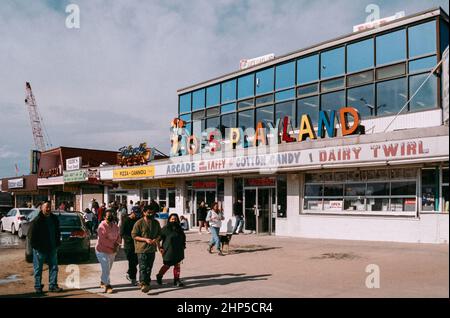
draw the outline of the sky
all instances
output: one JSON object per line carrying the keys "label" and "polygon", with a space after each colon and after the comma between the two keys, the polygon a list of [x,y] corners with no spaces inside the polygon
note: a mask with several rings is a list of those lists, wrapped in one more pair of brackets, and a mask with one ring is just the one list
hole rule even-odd
{"label": "sky", "polygon": [[[19,175],[28,175],[30,167],[30,151],[34,146],[29,117],[25,104],[25,81],[30,82],[42,117],[53,147],[64,146],[108,150],[116,150],[125,145],[137,145],[143,141],[167,153],[170,145],[169,134],[169,123],[177,114],[177,90],[188,86],[238,70],[240,58],[250,58],[272,53],[278,56],[350,33],[353,25],[363,23],[369,14],[365,11],[367,4],[379,5],[381,17],[390,16],[401,10],[407,15],[440,6],[448,13],[450,4],[442,0],[393,0],[389,1],[321,0],[153,0],[144,1],[132,0],[33,0],[1,0],[0,5],[0,177],[16,176],[15,163],[19,169]],[[66,27],[66,6],[72,2],[80,7],[80,29]]]}

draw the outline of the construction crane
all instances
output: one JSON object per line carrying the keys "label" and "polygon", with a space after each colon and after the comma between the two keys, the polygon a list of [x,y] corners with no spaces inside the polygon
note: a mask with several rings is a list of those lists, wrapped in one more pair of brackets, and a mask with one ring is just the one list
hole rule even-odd
{"label": "construction crane", "polygon": [[35,98],[32,91],[30,83],[26,81],[26,96],[25,103],[28,109],[34,142],[35,146],[38,151],[44,151],[51,147],[51,143],[42,118],[38,110]]}

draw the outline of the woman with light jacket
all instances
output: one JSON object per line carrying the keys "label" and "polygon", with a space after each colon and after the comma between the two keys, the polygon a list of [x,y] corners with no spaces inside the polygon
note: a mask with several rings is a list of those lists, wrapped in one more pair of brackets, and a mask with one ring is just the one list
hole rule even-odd
{"label": "woman with light jacket", "polygon": [[207,222],[209,222],[211,233],[211,239],[208,245],[208,247],[207,251],[212,254],[212,248],[215,244],[217,251],[218,249],[218,255],[223,256],[225,256],[224,255],[221,250],[219,234],[221,226],[221,221],[225,219],[224,218],[223,212],[219,210],[219,206],[217,202],[213,202],[212,208],[208,213],[206,219]]}

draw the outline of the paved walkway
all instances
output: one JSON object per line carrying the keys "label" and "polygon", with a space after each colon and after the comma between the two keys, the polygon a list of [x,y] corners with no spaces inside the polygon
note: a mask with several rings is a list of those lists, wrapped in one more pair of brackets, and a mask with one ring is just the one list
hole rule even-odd
{"label": "paved walkway", "polygon": [[[93,257],[90,264],[80,265],[82,276],[81,287],[88,291],[109,297],[181,297],[186,298],[203,297],[377,297],[449,297],[449,245],[411,244],[289,238],[269,236],[243,235],[232,236],[229,255],[222,257],[215,254],[209,255],[205,246],[210,235],[191,232],[187,235],[186,259],[182,265],[182,278],[186,285],[184,288],[174,288],[172,284],[173,278],[171,269],[165,274],[163,287],[156,285],[155,276],[162,263],[161,257],[158,253],[152,273],[152,289],[147,295],[129,284],[125,277],[127,262],[121,252],[112,269],[112,283],[116,292],[106,296],[98,286],[100,279],[100,266]],[[366,279],[371,273],[366,272],[366,267],[371,264],[377,265],[380,271],[380,288],[366,288]]]}

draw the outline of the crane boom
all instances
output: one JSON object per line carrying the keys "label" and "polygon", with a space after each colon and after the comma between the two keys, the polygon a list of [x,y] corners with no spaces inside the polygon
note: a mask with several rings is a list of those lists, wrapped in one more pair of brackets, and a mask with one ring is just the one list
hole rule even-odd
{"label": "crane boom", "polygon": [[40,151],[46,151],[46,145],[45,141],[42,127],[41,123],[41,119],[38,112],[36,103],[35,98],[32,92],[31,86],[29,82],[26,82],[26,96],[25,103],[27,106],[30,118],[30,120],[35,147]]}

